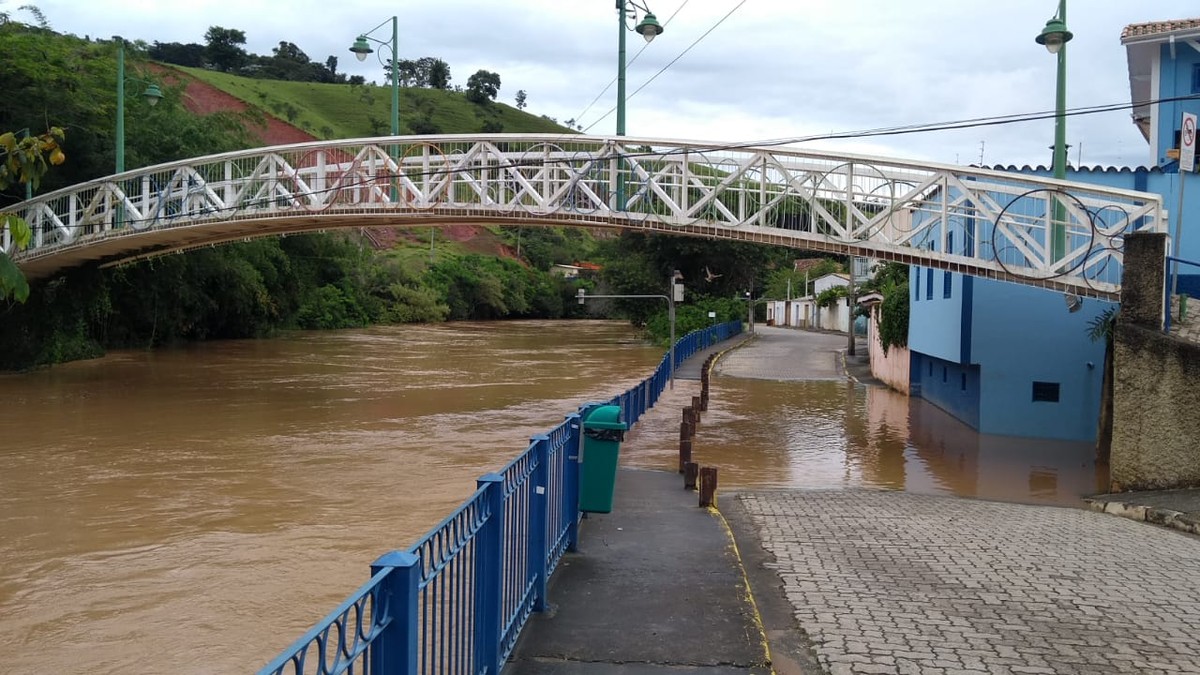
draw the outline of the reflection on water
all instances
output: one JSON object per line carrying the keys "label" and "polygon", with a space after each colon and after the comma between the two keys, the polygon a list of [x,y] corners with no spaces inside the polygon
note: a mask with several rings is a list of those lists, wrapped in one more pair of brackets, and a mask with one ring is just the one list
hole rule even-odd
{"label": "reflection on water", "polygon": [[[662,357],[619,322],[514,322],[393,327],[297,335],[278,340],[220,342],[161,352],[125,352],[28,374],[0,376],[0,632],[4,671],[14,673],[243,672],[263,665],[366,579],[369,563],[387,550],[406,547],[470,494],[477,476],[500,467],[582,401],[608,398],[646,376]],[[982,437],[936,409],[887,391],[838,381],[778,382],[718,377],[695,443],[698,462],[721,467],[721,486],[834,488],[861,485],[1027,501],[1072,503],[1078,495],[1096,490],[1098,474],[1084,445]],[[698,383],[679,381],[632,435],[621,460],[628,465],[675,469],[680,410],[698,391]]]}
{"label": "reflection on water", "polygon": [[[1092,444],[981,435],[931,404],[884,389],[845,382],[821,381],[782,382],[726,377],[713,378],[709,411],[705,413],[694,443],[695,461],[721,469],[721,487],[786,488],[873,487],[1024,502],[1080,505],[1080,496],[1101,491],[1107,480],[1104,470],[1096,466]],[[661,434],[647,429],[632,435],[627,459],[634,465],[671,470],[677,463],[677,424]],[[682,397],[674,411],[690,401]]]}

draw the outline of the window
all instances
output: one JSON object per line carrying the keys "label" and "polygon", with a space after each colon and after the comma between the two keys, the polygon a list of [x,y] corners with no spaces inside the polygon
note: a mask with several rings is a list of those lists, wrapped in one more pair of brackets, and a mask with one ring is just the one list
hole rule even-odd
{"label": "window", "polygon": [[933,364],[931,360],[928,364],[928,374],[931,378],[933,375]]}
{"label": "window", "polygon": [[1200,63],[1198,63],[1193,65],[1192,82],[1192,93],[1200,93]]}
{"label": "window", "polygon": [[915,271],[915,282],[912,286],[913,294],[913,301],[915,302],[920,301],[921,297],[920,287],[921,273],[921,268],[913,268]]}
{"label": "window", "polygon": [[954,253],[954,232],[947,232],[947,248],[946,252],[952,254]]}
{"label": "window", "polygon": [[952,298],[952,273],[948,271],[943,271],[943,298]]}
{"label": "window", "polygon": [[926,300],[932,300],[933,296],[933,282],[934,270],[931,268],[927,270],[926,291]]}
{"label": "window", "polygon": [[1042,382],[1034,381],[1032,384],[1032,402],[1059,402],[1060,398],[1060,383],[1054,382]]}
{"label": "window", "polygon": [[942,381],[945,384],[948,380],[948,370],[946,366],[943,366]]}
{"label": "window", "polygon": [[961,374],[961,389],[963,392],[967,391],[967,376],[965,372]]}

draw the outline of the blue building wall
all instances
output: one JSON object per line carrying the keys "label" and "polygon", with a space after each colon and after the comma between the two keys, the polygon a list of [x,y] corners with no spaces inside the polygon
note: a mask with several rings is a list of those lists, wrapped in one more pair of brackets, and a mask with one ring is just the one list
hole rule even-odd
{"label": "blue building wall", "polygon": [[[1105,342],[1088,338],[1090,323],[1115,303],[1081,298],[1081,308],[1071,313],[1063,293],[978,278],[974,282],[974,304],[971,353],[978,356],[981,374],[979,431],[983,433],[1087,441],[1095,440],[1102,383]],[[1035,391],[1045,399],[1049,390],[1057,389],[1057,401],[1035,400]]]}
{"label": "blue building wall", "polygon": [[951,298],[945,297],[944,288],[946,273],[940,270],[911,266],[909,283],[910,295],[909,345],[911,350],[957,364],[966,360],[961,331],[940,328],[949,326],[957,327],[963,325],[963,279],[961,275],[950,274],[952,286]]}
{"label": "blue building wall", "polygon": [[[1196,81],[1197,74],[1196,70],[1200,62],[1200,53],[1187,44],[1179,43],[1172,47],[1166,43],[1160,47],[1160,68],[1157,98],[1161,100],[1190,96],[1200,92],[1200,82]],[[1167,158],[1166,149],[1178,147],[1177,137],[1183,112],[1200,113],[1200,100],[1193,99],[1188,101],[1170,101],[1158,105],[1158,137],[1150,139],[1157,151],[1158,165],[1164,166],[1175,161]]]}
{"label": "blue building wall", "polygon": [[[945,297],[943,272],[916,267],[910,268],[910,289],[916,289],[910,303],[911,391],[983,433],[1084,441],[1095,441],[1101,390],[1105,345],[1087,337],[1091,322],[1114,303],[1083,298],[1081,308],[1070,313],[1064,294],[1015,284],[950,274],[950,297]],[[1035,384],[1042,399],[1053,388],[1057,401],[1035,400]],[[928,297],[930,271],[934,279],[932,299]]]}
{"label": "blue building wall", "polygon": [[910,369],[911,377],[911,391],[976,429],[980,429],[980,401],[981,373],[978,365],[953,362],[913,352],[913,358]]}

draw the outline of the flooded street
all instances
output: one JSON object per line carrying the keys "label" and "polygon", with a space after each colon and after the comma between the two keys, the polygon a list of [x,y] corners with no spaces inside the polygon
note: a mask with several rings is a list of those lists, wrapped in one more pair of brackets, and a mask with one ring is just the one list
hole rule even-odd
{"label": "flooded street", "polygon": [[[389,549],[406,548],[466,497],[479,475],[498,468],[523,450],[530,435],[546,431],[581,402],[612,396],[648,375],[662,355],[620,322],[502,322],[392,327],[294,335],[275,340],[218,342],[156,352],[124,352],[27,374],[0,375],[0,414],[5,432],[0,454],[0,647],[7,673],[248,672],[262,666],[366,579],[370,562]],[[837,380],[790,382],[719,377],[696,440],[699,462],[720,466],[722,487],[839,487],[860,485],[1021,501],[1066,503],[1095,490],[1099,477],[1088,446],[981,437],[935,408],[887,391]],[[698,389],[697,383],[679,381],[635,438],[625,464],[673,469],[680,408]],[[649,429],[658,415],[673,422]]]}

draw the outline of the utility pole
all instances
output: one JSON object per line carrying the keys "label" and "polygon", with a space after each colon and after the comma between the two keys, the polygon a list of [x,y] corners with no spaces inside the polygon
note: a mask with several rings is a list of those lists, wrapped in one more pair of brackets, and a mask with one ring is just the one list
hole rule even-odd
{"label": "utility pole", "polygon": [[849,280],[847,296],[848,330],[848,335],[847,356],[856,356],[856,351],[854,331],[854,308],[856,299],[855,278],[855,256],[851,255],[849,258]]}

